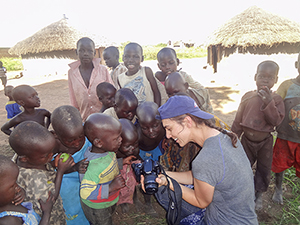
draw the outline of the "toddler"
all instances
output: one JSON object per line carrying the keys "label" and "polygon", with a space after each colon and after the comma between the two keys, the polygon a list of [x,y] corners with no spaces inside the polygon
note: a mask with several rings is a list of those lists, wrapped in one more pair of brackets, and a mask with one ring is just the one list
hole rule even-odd
{"label": "toddler", "polygon": [[5,88],[7,82],[6,69],[7,68],[3,67],[3,64],[0,60],[0,79],[2,80],[2,84]]}
{"label": "toddler", "polygon": [[39,199],[39,203],[42,211],[42,218],[33,210],[31,202],[24,202],[20,204],[16,204],[15,200],[18,193],[21,188],[16,182],[19,174],[19,170],[18,166],[5,156],[0,155],[0,177],[1,181],[0,190],[0,224],[12,224],[16,225],[33,224],[48,225],[52,208],[55,201],[54,197],[50,191],[49,196],[45,202]]}
{"label": "toddler", "polygon": [[114,46],[109,46],[111,47],[107,47],[103,52],[103,57],[107,67],[111,68],[111,70],[110,75],[114,83],[114,86],[118,89],[120,88],[118,82],[118,76],[122,73],[127,71],[127,69],[124,65],[123,63],[119,63],[119,52],[118,48]]}
{"label": "toddler", "polygon": [[105,82],[101,82],[103,83],[98,84],[96,90],[99,100],[102,104],[102,107],[100,111],[101,113],[105,111],[107,109],[114,106],[115,102],[115,99],[116,89],[112,84]]}
{"label": "toddler", "polygon": [[53,206],[51,214],[50,223],[56,225],[66,224],[66,219],[60,195],[59,195],[62,179],[64,172],[72,167],[74,163],[71,156],[65,163],[59,158],[57,172],[54,169],[49,163],[51,161],[53,154],[53,150],[55,146],[55,139],[52,133],[50,132],[44,127],[33,121],[25,121],[20,124],[14,129],[9,138],[9,143],[12,148],[18,155],[16,162],[19,168],[19,175],[17,181],[18,185],[24,189],[26,193],[25,201],[29,201],[33,203],[33,209],[42,217],[42,211],[39,205],[39,199],[46,200],[50,191],[52,192],[56,201]]}
{"label": "toddler", "polygon": [[14,88],[13,86],[9,85],[8,85],[4,88],[4,92],[5,96],[7,96],[9,100],[8,101],[6,104],[5,108],[7,112],[7,119],[9,120],[15,116],[22,112],[21,107],[18,103],[16,103],[12,96],[12,92]]}
{"label": "toddler", "polygon": [[127,88],[131,89],[138,98],[139,104],[145,101],[153,101],[159,105],[161,104],[161,96],[155,79],[152,72],[151,68],[147,67],[141,67],[141,62],[142,64],[144,58],[143,55],[143,49],[139,44],[135,43],[129,43],[124,47],[123,61],[128,71],[119,75],[118,80],[119,86],[122,88]]}
{"label": "toddler", "polygon": [[278,80],[278,76],[279,66],[273,61],[263,61],[258,65],[256,74],[255,75],[257,90],[248,92],[242,97],[235,119],[232,126],[232,131],[236,133],[240,138],[242,135],[241,142],[252,167],[256,161],[256,170],[254,179],[256,194],[255,207],[257,210],[262,208],[262,198],[263,192],[266,192],[270,182],[273,150],[273,137],[271,133],[274,131],[274,127],[279,125],[283,119],[285,114],[284,104],[281,96],[271,91],[271,89]]}
{"label": "toddler", "polygon": [[125,186],[125,181],[119,173],[118,162],[115,154],[121,145],[122,140],[121,135],[122,128],[120,122],[116,119],[110,116],[100,113],[94,113],[88,117],[84,125],[84,131],[87,138],[92,144],[92,146],[88,148],[84,154],[84,157],[89,161],[88,168],[84,167],[80,172],[81,183],[80,188],[81,205],[88,221],[93,225],[100,224],[112,224],[112,215],[115,211],[116,205],[119,199],[119,190]]}
{"label": "toddler", "polygon": [[115,98],[115,102],[114,107],[112,107],[104,111],[104,115],[105,114],[109,115],[117,119],[125,118],[129,120],[134,124],[135,124],[136,120],[136,111],[138,104],[138,100],[134,93],[129,89],[127,88],[120,88],[116,93]]}
{"label": "toddler", "polygon": [[37,109],[35,108],[40,107],[40,100],[38,96],[38,94],[35,89],[28,85],[22,85],[15,87],[13,90],[12,96],[15,101],[24,108],[24,111],[19,114],[4,124],[1,128],[1,129],[5,134],[10,135],[12,131],[10,129],[25,121],[34,121],[38,123],[47,128],[49,127],[50,123],[50,118],[51,114],[48,110],[44,109]]}

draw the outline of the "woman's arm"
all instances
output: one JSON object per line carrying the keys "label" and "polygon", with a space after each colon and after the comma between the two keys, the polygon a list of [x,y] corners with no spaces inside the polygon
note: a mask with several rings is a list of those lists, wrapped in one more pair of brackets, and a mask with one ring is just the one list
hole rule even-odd
{"label": "woman's arm", "polygon": [[166,174],[171,177],[179,183],[182,184],[193,184],[194,180],[192,173],[192,171],[180,172],[176,172],[166,171]]}

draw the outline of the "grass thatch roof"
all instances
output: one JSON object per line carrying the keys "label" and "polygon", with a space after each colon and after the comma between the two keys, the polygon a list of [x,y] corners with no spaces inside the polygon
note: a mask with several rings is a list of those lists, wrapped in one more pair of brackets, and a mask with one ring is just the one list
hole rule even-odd
{"label": "grass thatch roof", "polygon": [[290,20],[265,11],[255,6],[253,6],[240,13],[242,14],[237,15],[224,24],[211,35],[208,41],[208,62],[210,65],[214,65],[216,72],[216,63],[220,61],[223,56],[228,56],[238,50],[239,53],[244,53],[249,52],[254,54],[297,53],[300,51],[300,24]]}
{"label": "grass thatch roof", "polygon": [[20,55],[24,58],[51,58],[55,57],[60,58],[72,58],[77,56],[75,54],[76,44],[79,39],[83,37],[89,37],[93,39],[97,48],[102,47],[106,47],[111,44],[106,38],[102,37],[97,37],[94,35],[89,35],[76,29],[68,24],[67,19],[64,18],[40,30],[31,36],[22,41],[19,42],[9,50],[10,54]]}

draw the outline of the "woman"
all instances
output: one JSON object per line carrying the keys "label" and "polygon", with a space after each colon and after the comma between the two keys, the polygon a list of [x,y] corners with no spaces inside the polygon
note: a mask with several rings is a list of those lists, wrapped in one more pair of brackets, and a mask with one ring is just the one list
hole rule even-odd
{"label": "woman", "polygon": [[[175,140],[180,146],[184,146],[190,142],[196,143],[203,148],[192,162],[192,171],[184,172],[166,172],[166,174],[178,182],[182,191],[181,220],[185,221],[187,216],[204,214],[204,221],[200,222],[198,220],[197,224],[258,224],[257,218],[254,207],[254,194],[253,175],[249,161],[240,143],[235,134],[214,126],[210,120],[214,116],[200,110],[192,98],[185,96],[173,96],[162,106],[158,109],[164,126],[166,130],[166,136]],[[160,175],[156,180],[160,187],[156,196],[161,205],[168,210],[168,196],[167,191],[160,192],[169,183],[164,175]],[[170,189],[175,190],[169,177]],[[194,185],[194,190],[183,185],[190,185]],[[205,213],[202,209],[206,209]]]}

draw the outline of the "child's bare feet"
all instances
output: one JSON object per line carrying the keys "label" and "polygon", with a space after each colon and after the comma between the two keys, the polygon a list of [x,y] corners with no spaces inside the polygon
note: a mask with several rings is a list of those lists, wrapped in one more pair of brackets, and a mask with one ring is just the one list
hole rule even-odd
{"label": "child's bare feet", "polygon": [[256,196],[255,203],[255,210],[261,210],[263,207],[262,201],[262,197],[263,193],[258,191],[257,191],[255,195]]}
{"label": "child's bare feet", "polygon": [[272,199],[274,202],[282,205],[283,204],[282,189],[279,189],[275,188],[275,191],[273,195]]}

